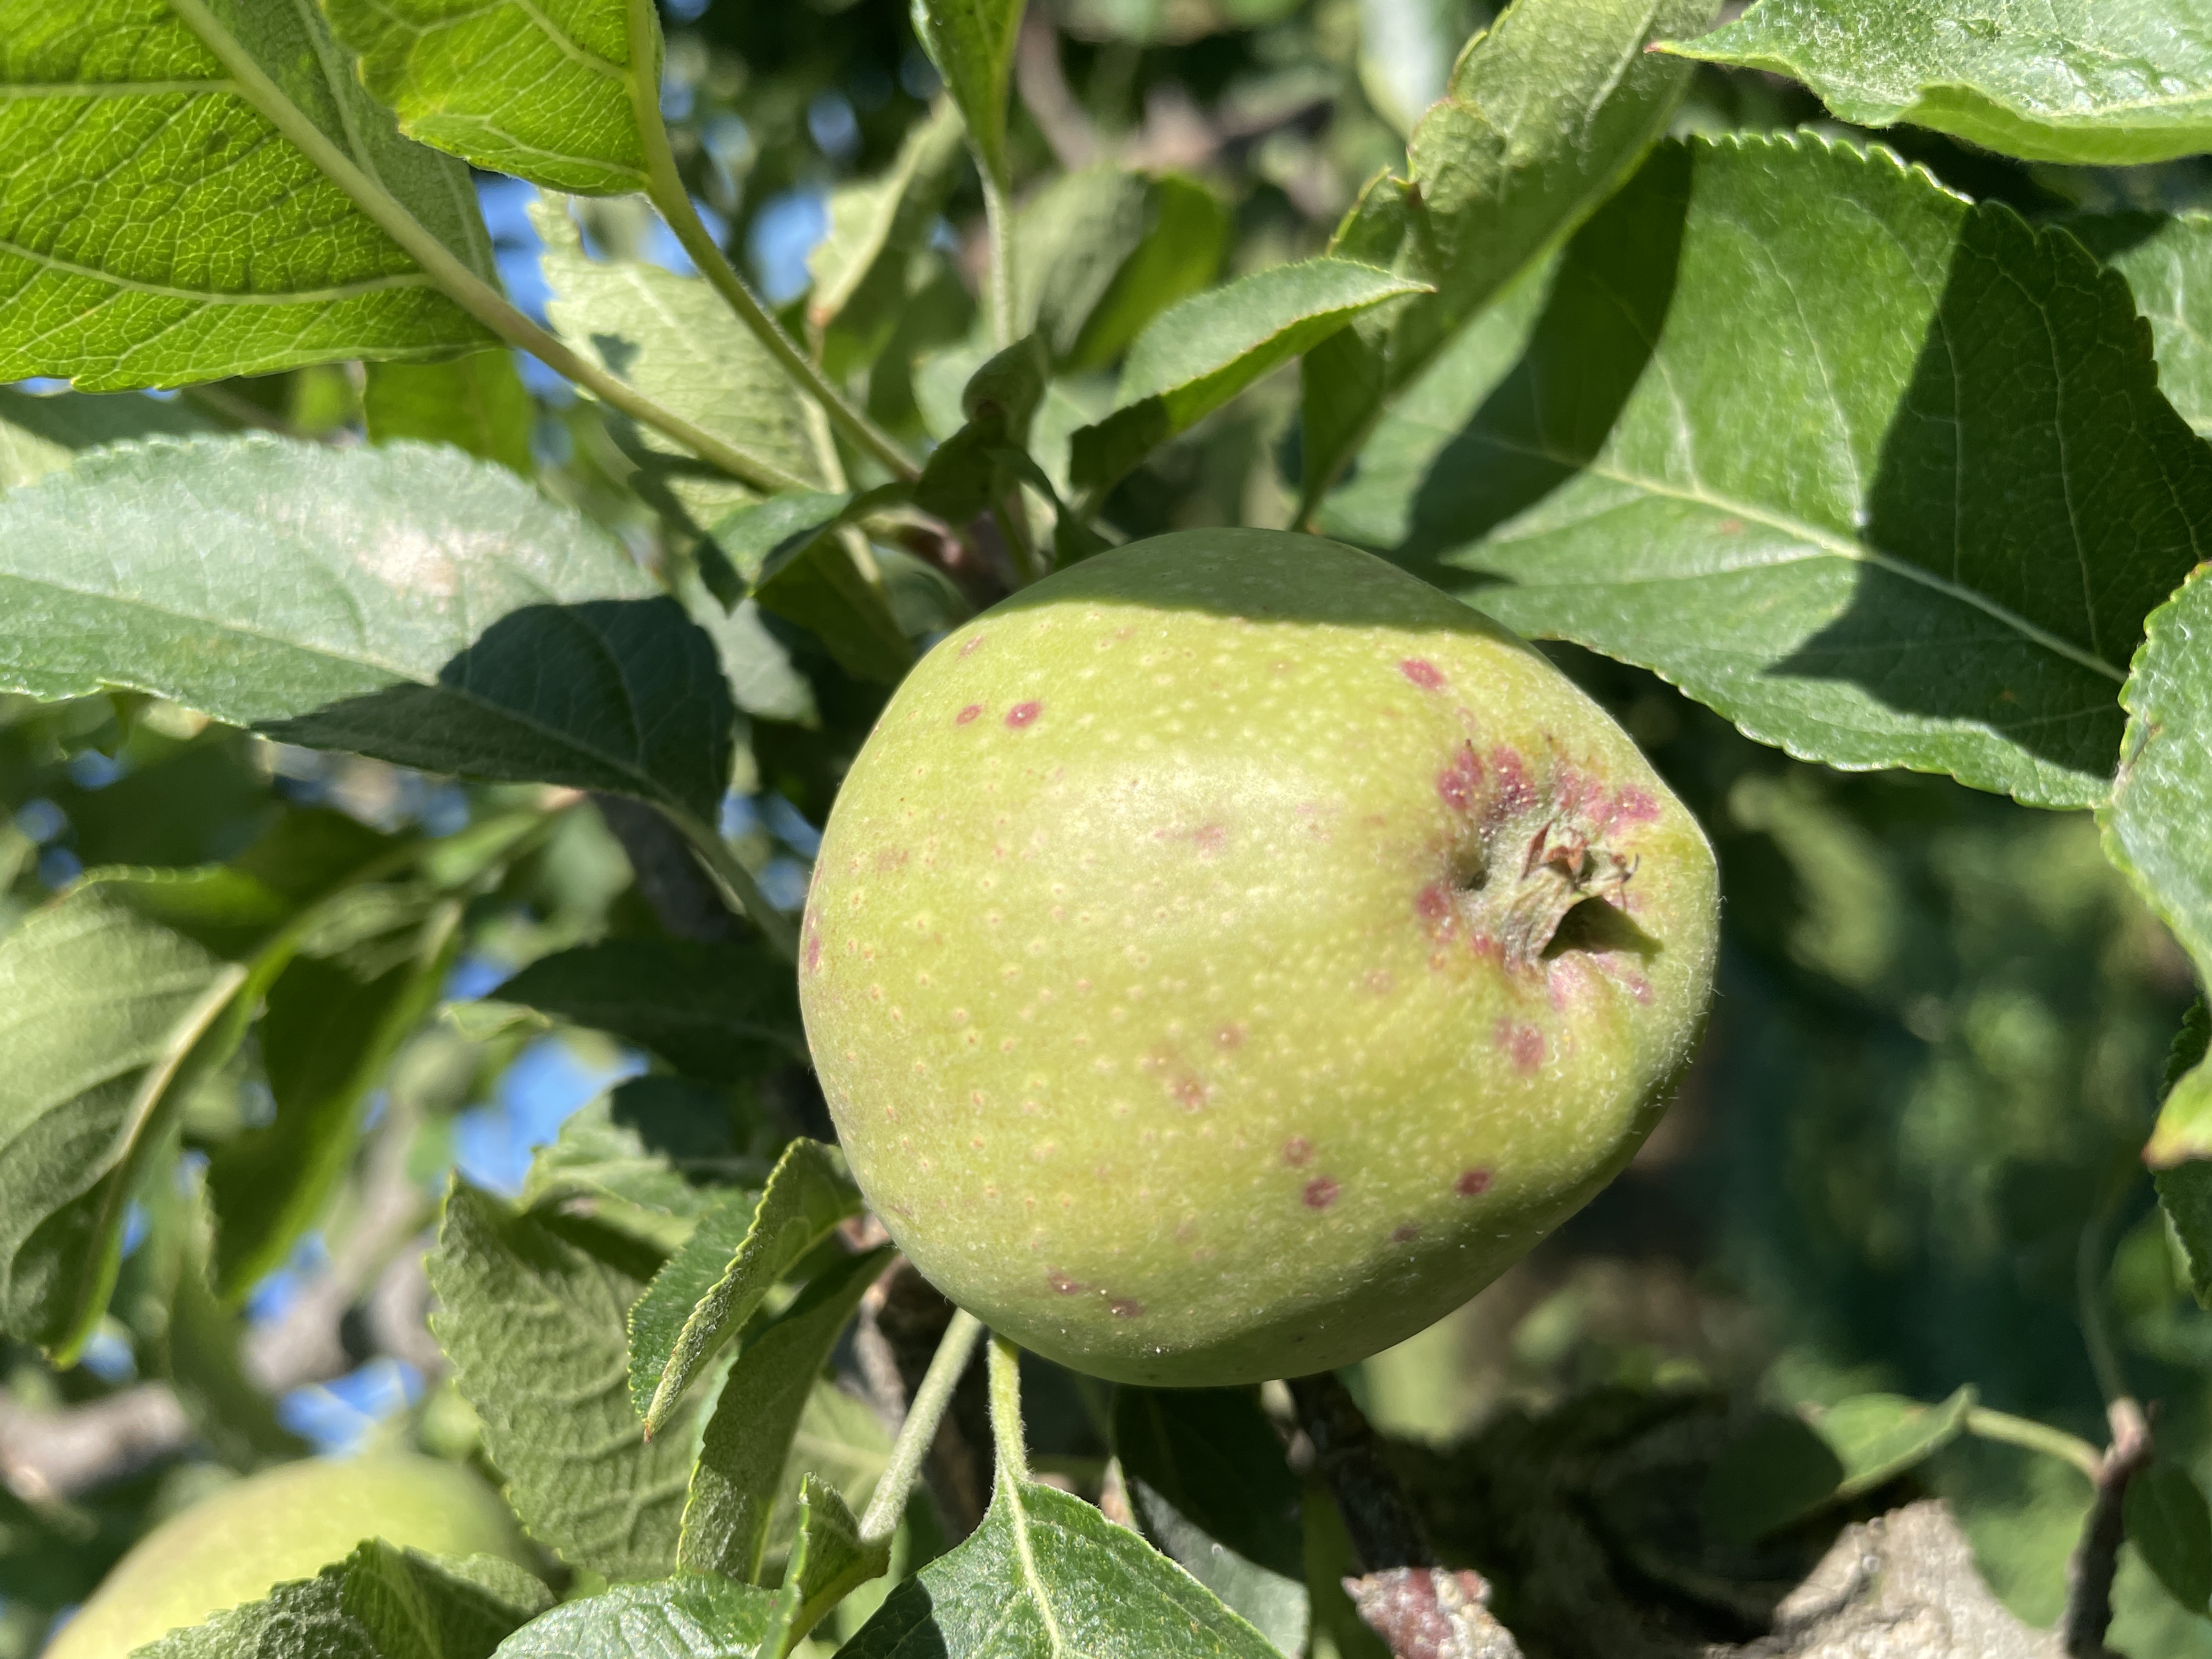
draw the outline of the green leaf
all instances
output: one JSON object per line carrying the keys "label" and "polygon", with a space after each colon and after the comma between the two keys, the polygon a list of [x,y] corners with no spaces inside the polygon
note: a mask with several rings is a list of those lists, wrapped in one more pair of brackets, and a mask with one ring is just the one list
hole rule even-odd
{"label": "green leaf", "polygon": [[1992,6],[1984,0],[1765,0],[1732,26],[1664,49],[1686,57],[1784,75],[1808,83],[1840,119],[1872,128],[1905,123],[1936,129],[2022,160],[2109,166],[2172,160],[2212,149],[2212,40],[2170,0],[2056,0],[2028,9]]}
{"label": "green leaf", "polygon": [[1285,1464],[1281,1443],[1250,1389],[1161,1390],[1124,1386],[1114,1391],[1113,1433],[1133,1509],[1147,1538],[1287,1655],[1304,1651],[1309,1622],[1299,1483]]}
{"label": "green leaf", "polygon": [[2068,217],[2059,222],[2127,280],[2136,306],[2152,331],[2161,392],[2200,435],[2212,435],[2212,218],[2199,215],[2162,216],[2145,212]]}
{"label": "green leaf", "polygon": [[1328,252],[1435,284],[1436,295],[1366,315],[1313,350],[1302,366],[1302,516],[1309,515],[1365,441],[1383,409],[1522,270],[1612,193],[1661,135],[1690,80],[1682,66],[1644,51],[1655,36],[1703,27],[1716,13],[1710,0],[1521,0],[1468,46],[1454,70],[1445,100],[1427,111],[1413,130],[1406,179],[1383,175],[1370,183],[1338,230]]}
{"label": "green leaf", "polygon": [[1010,179],[1006,149],[1007,107],[1015,48],[1024,0],[912,0],[912,22],[915,33],[940,74],[965,125],[970,143],[985,173],[1002,185]]}
{"label": "green leaf", "polygon": [[1132,1531],[1116,1526],[1090,1504],[1047,1486],[1000,1478],[983,1522],[968,1540],[899,1587],[856,1636],[839,1651],[839,1659],[1027,1659],[1037,1654],[1078,1653],[1090,1659],[1279,1659],[1275,1650],[1259,1632]]}
{"label": "green leaf", "polygon": [[312,952],[312,942],[270,985],[258,1032],[264,1074],[276,1111],[269,1125],[246,1131],[216,1149],[207,1171],[208,1191],[220,1221],[214,1260],[216,1291],[234,1301],[285,1261],[297,1240],[316,1223],[353,1158],[369,1097],[393,1056],[431,1010],[459,946],[459,908],[448,904],[422,921],[417,900],[397,960],[346,952]]}
{"label": "green leaf", "polygon": [[[2212,1307],[2212,1160],[2195,1158],[2154,1170],[2154,1180],[2166,1225],[2169,1249],[2182,1277],[2201,1306]],[[2212,1043],[2212,1010],[2201,997],[2186,1012],[2171,1048],[2160,1093],[2162,1102],[2176,1086],[2204,1062]]]}
{"label": "green leaf", "polygon": [[2126,1534],[2153,1573],[2179,1604],[2200,1618],[2212,1615],[2212,1514],[2203,1493],[2187,1468],[2162,1456],[2138,1472],[2128,1484],[2122,1507]]}
{"label": "green leaf", "polygon": [[811,629],[847,671],[869,681],[894,684],[911,664],[915,654],[884,590],[879,572],[873,581],[859,566],[847,526],[911,493],[903,484],[890,484],[856,495],[845,492],[793,491],[738,507],[714,525],[712,539],[763,608]]}
{"label": "green leaf", "polygon": [[[2212,564],[2194,571],[2173,599],[2150,616],[2146,638],[2120,698],[2129,715],[2120,766],[2107,803],[2097,812],[2105,850],[2195,963],[2201,982],[2212,983],[2212,870],[2203,855],[2205,825],[2212,821]],[[2144,1157],[2156,1169],[2212,1156],[2212,1066],[2201,1061],[2171,1084]]]}
{"label": "green leaf", "polygon": [[551,1601],[544,1586],[512,1565],[479,1555],[456,1563],[371,1540],[312,1578],[279,1585],[265,1598],[216,1614],[202,1624],[177,1630],[136,1651],[148,1659],[230,1659],[250,1653],[258,1659],[488,1659],[507,1637],[544,1608]]}
{"label": "green leaf", "polygon": [[10,620],[0,643],[0,684],[50,700],[125,687],[149,692],[295,744],[353,750],[428,770],[629,793],[713,821],[732,770],[735,718],[711,641],[604,533],[501,469],[418,446],[337,451],[257,437],[151,443],[87,457],[69,471],[0,498],[0,605]]}
{"label": "green leaf", "polygon": [[685,1574],[653,1583],[630,1584],[567,1603],[527,1625],[498,1648],[499,1659],[753,1659],[767,1651],[763,1644],[771,1618],[772,1598],[765,1590],[716,1576]]}
{"label": "green leaf", "polygon": [[137,394],[89,394],[70,392],[38,396],[15,386],[0,386],[0,492],[22,486],[70,465],[80,451],[156,435],[185,436],[216,431],[216,424],[182,399],[163,400]]}
{"label": "green leaf", "polygon": [[1212,283],[1227,246],[1231,228],[1228,206],[1198,181],[1174,174],[1151,176],[1103,164],[1050,180],[1024,205],[1016,222],[1016,332],[1038,334],[1053,362],[1075,369],[1102,367],[1119,356],[1158,313]]}
{"label": "green leaf", "polygon": [[1521,360],[1495,380],[1496,347],[1474,329],[1377,432],[1362,463],[1372,474],[1328,528],[1418,564],[1437,559],[1492,581],[1468,597],[1523,635],[1562,637],[1656,671],[1760,740],[1844,769],[1907,766],[2045,805],[2091,805],[2106,793],[2123,718],[2113,699],[2148,613],[2195,562],[2194,526],[2212,511],[2212,457],[2159,394],[2147,339],[2122,283],[2061,231],[2033,231],[2002,205],[1970,206],[1892,157],[1799,136],[1664,146],[1565,251]]}
{"label": "green leaf", "polygon": [[[400,130],[414,139],[490,170],[513,174],[551,189],[588,194],[635,192],[646,187],[646,161],[632,101],[632,66],[624,0],[558,0],[545,5],[507,0],[322,0],[333,29],[359,57],[359,72],[369,92],[396,112]],[[647,66],[657,90],[658,64]]]}
{"label": "green leaf", "polygon": [[669,1255],[678,1250],[716,1200],[718,1184],[762,1185],[768,1176],[771,1132],[756,1112],[741,1136],[739,1105],[728,1091],[672,1077],[648,1076],[629,1079],[568,1117],[553,1143],[538,1151],[520,1196],[525,1209],[547,1208],[593,1220]]}
{"label": "green leaf", "polygon": [[194,1427],[222,1461],[241,1471],[307,1455],[311,1448],[280,1424],[271,1399],[246,1376],[241,1361],[242,1323],[234,1313],[219,1302],[205,1274],[213,1245],[203,1183],[187,1181],[180,1172],[177,1179],[149,1182],[143,1188],[147,1235],[124,1269],[111,1308],[131,1331],[140,1370],[167,1382]]}
{"label": "green leaf", "polygon": [[[830,232],[807,257],[812,284],[807,301],[807,323],[818,332],[836,322],[880,280],[877,274],[927,244],[939,210],[954,184],[962,154],[963,125],[958,111],[949,100],[940,100],[928,116],[908,130],[891,167],[877,178],[840,186],[830,197]],[[896,305],[872,307],[867,319],[854,319],[875,342],[858,353],[863,361],[872,361],[895,324]],[[903,269],[891,286],[896,300],[904,299]]]}
{"label": "green leaf", "polygon": [[775,1659],[787,1653],[854,1589],[884,1575],[890,1567],[892,1549],[890,1539],[867,1543],[860,1538],[859,1522],[839,1491],[810,1473],[802,1475],[796,1536],[790,1550],[769,1632],[761,1648],[764,1659]]}
{"label": "green leaf", "polygon": [[344,358],[430,357],[489,343],[489,333],[442,293],[410,253],[325,173],[331,161],[355,169],[481,279],[493,282],[490,250],[465,167],[405,140],[361,86],[313,6],[216,0],[84,0],[60,8],[42,0],[0,1],[0,383],[33,375],[64,375],[85,391],[169,386]]}
{"label": "green leaf", "polygon": [[[785,1149],[756,1207],[735,1200],[710,1212],[684,1250],[655,1280],[629,1320],[629,1389],[634,1408],[650,1432],[657,1435],[712,1357],[742,1329],[772,1288],[862,1204],[837,1152],[819,1143],[800,1138]],[[720,1251],[724,1266],[702,1295],[693,1293],[703,1277],[698,1267]]]}
{"label": "green leaf", "polygon": [[713,943],[668,939],[616,939],[543,957],[498,987],[491,995],[574,1024],[607,1031],[659,1054],[688,1074],[713,1082],[743,1082],[806,1054],[799,1017],[795,981],[791,966],[750,933],[741,939]]}
{"label": "green leaf", "polygon": [[472,353],[437,363],[370,363],[367,368],[363,406],[369,439],[380,444],[402,440],[450,445],[466,453],[501,465],[528,479],[536,472],[529,444],[535,408],[507,350]]}
{"label": "green leaf", "polygon": [[[693,1472],[678,1559],[688,1569],[717,1571],[751,1582],[758,1580],[785,1470],[805,1409],[840,1337],[866,1291],[881,1274],[896,1251],[889,1246],[839,1261],[817,1276],[789,1310],[744,1345],[725,1384]],[[834,1577],[849,1576],[847,1588],[881,1571],[864,1571],[856,1538],[842,1559],[823,1564]],[[820,1599],[829,1587],[827,1579],[800,1599]]]}
{"label": "green leaf", "polygon": [[606,1236],[591,1239],[550,1218],[514,1215],[486,1194],[456,1183],[428,1268],[439,1305],[432,1323],[463,1395],[481,1418],[485,1450],[507,1482],[507,1498],[529,1530],[572,1565],[616,1580],[660,1577],[673,1570],[684,1493],[696,1444],[696,1415],[690,1413],[650,1444],[627,1397],[625,1315],[650,1273],[652,1257],[641,1252],[615,1253]]}
{"label": "green leaf", "polygon": [[1042,341],[1032,333],[988,358],[970,375],[960,396],[964,424],[934,449],[915,489],[915,504],[955,525],[963,525],[1003,497],[1012,483],[1009,470],[998,452],[1025,450],[1031,425],[1045,394],[1051,368]]}
{"label": "green leaf", "polygon": [[[757,459],[792,488],[819,488],[824,483],[812,424],[817,417],[781,368],[702,277],[685,277],[636,260],[595,260],[586,256],[578,228],[559,198],[542,198],[531,208],[531,218],[544,243],[542,268],[553,295],[547,311],[556,331],[576,350],[690,423]],[[616,423],[633,447],[679,463],[668,487],[696,524],[709,524],[754,494],[741,484],[698,471],[688,454],[657,432]]]}
{"label": "green leaf", "polygon": [[293,907],[258,882],[228,868],[179,872],[96,872],[0,939],[0,1042],[9,1059],[0,1083],[0,1328],[70,1361],[91,1334],[115,1281],[126,1203],[147,1156],[173,1124],[182,1101],[241,1041],[257,991],[281,961],[281,953],[256,953],[291,915]]}
{"label": "green leaf", "polygon": [[1183,301],[1162,314],[1136,341],[1124,366],[1114,413],[1073,434],[1070,477],[1078,488],[1100,491],[1117,480],[1153,448],[1182,432],[1249,386],[1343,327],[1360,313],[1406,295],[1430,292],[1428,283],[1344,259],[1322,258],[1267,269]]}
{"label": "green leaf", "polygon": [[1965,1386],[1935,1407],[1887,1393],[1856,1396],[1824,1409],[1765,1418],[1715,1461],[1702,1498],[1705,1511],[1724,1535],[1748,1544],[1830,1504],[1844,1503],[1888,1483],[1959,1437],[1975,1403],[1974,1389]]}

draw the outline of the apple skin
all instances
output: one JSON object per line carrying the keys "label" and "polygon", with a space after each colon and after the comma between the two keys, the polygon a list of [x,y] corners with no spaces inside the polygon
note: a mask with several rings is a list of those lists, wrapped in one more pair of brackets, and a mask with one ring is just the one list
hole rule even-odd
{"label": "apple skin", "polygon": [[313,1459],[286,1463],[235,1482],[163,1522],[127,1552],[47,1649],[43,1659],[119,1659],[173,1629],[197,1624],[220,1611],[261,1598],[279,1583],[311,1577],[369,1538],[442,1556],[494,1554],[533,1571],[538,1565],[504,1502],[483,1480],[459,1465],[415,1455],[381,1454],[343,1461]]}
{"label": "apple skin", "polygon": [[946,1295],[1022,1346],[1088,1374],[1154,1386],[1221,1386],[1336,1368],[1406,1339],[1468,1299],[1613,1178],[1652,1127],[1694,1046],[1710,995],[1717,928],[1717,871],[1705,836],[1624,732],[1531,647],[1473,611],[1367,553],[1285,532],[1206,530],[1160,536],[1073,566],[954,630],[904,679],[841,788],[817,862],[802,930],[800,990],[812,1054],[855,1176],[902,1250]]}

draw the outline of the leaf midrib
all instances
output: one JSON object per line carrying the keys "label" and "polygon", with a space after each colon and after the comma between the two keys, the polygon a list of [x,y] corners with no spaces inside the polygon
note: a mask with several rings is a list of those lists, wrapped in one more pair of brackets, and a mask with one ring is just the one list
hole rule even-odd
{"label": "leaf midrib", "polygon": [[422,271],[402,272],[319,289],[289,290],[277,294],[234,295],[204,289],[178,289],[129,277],[43,253],[0,237],[0,255],[11,256],[62,275],[90,280],[124,292],[210,306],[268,307],[316,303],[333,303],[376,292],[436,286],[431,278]]}
{"label": "leaf midrib", "polygon": [[[1773,509],[1708,490],[1694,490],[1644,477],[1590,459],[1572,456],[1484,433],[1481,440],[1500,450],[1582,472],[1658,497],[1679,501],[1754,522],[1812,544],[1827,555],[1875,567],[1979,611],[2034,645],[2119,684],[2126,683],[2126,670],[2033,623],[1993,599],[1908,561]],[[1765,568],[1798,561],[1776,559],[1739,568]]]}

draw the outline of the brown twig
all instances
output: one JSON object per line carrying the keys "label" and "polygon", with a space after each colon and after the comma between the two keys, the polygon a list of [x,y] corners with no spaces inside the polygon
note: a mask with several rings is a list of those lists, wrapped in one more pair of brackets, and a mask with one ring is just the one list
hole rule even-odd
{"label": "brown twig", "polygon": [[2068,1568],[2067,1602],[2060,1627],[2063,1651],[2069,1659],[2105,1659],[2108,1652],[2104,1639],[2112,1618],[2112,1594],[2120,1547],[2124,1538],[2124,1500],[2130,1482],[2151,1460],[2154,1448],[2148,1424],[2142,1407],[2131,1398],[2121,1396],[2107,1408],[2112,1437],[2095,1478],[2095,1497]]}

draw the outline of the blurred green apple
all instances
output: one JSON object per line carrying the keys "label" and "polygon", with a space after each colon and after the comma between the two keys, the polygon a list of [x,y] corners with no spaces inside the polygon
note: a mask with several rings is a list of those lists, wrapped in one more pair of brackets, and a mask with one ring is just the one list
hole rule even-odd
{"label": "blurred green apple", "polygon": [[899,1245],[945,1294],[1026,1347],[1086,1372],[1150,1385],[1223,1385],[1338,1367],[1407,1338],[1467,1299],[1607,1182],[1650,1130],[1693,1048],[1710,994],[1717,925],[1716,868],[1705,836],[1620,728],[1532,647],[1435,589],[1360,551],[1287,532],[1209,529],[1155,538],[1073,567],[954,631],[904,680],[843,785],[825,832],[805,917],[800,978],[810,1044],[854,1173]]}
{"label": "blurred green apple", "polygon": [[216,1613],[261,1597],[278,1583],[312,1577],[371,1537],[437,1555],[492,1554],[532,1569],[536,1563],[504,1502],[484,1481],[459,1465],[412,1455],[382,1455],[343,1461],[314,1459],[287,1463],[238,1481],[163,1522],[125,1555],[47,1650],[44,1659],[119,1659],[173,1629],[198,1623]]}

